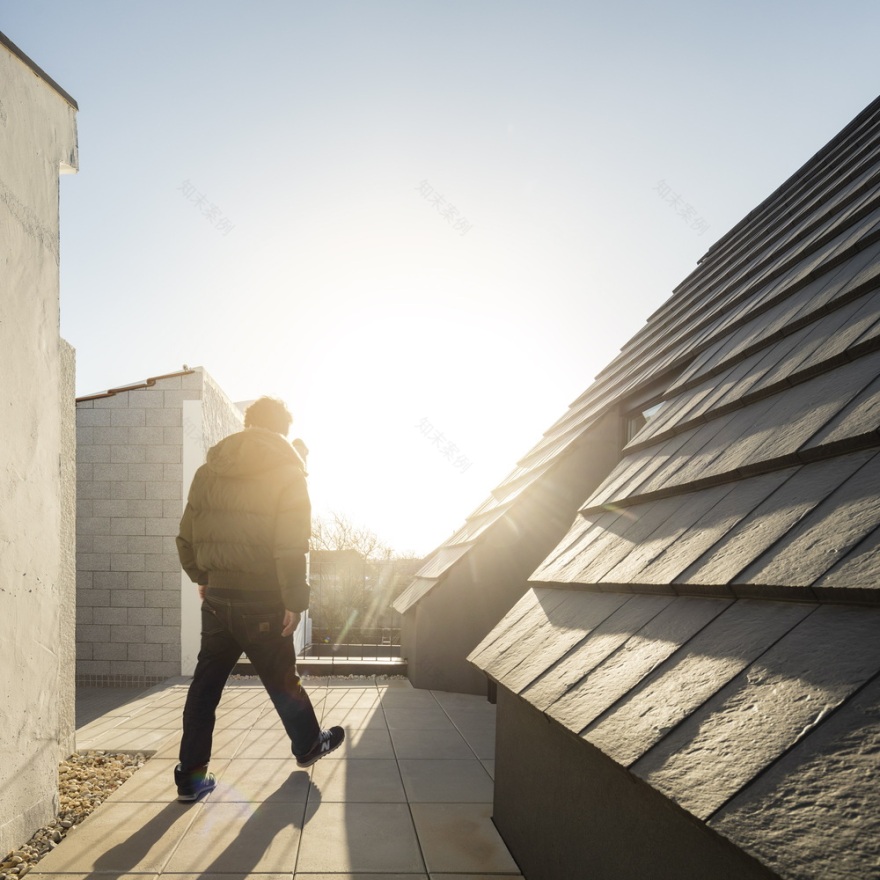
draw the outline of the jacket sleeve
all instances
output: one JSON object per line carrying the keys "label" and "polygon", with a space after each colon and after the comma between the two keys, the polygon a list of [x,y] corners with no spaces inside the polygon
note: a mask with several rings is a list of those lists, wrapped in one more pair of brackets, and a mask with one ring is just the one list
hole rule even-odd
{"label": "jacket sleeve", "polygon": [[311,528],[311,509],[305,475],[297,470],[281,495],[277,512],[274,551],[277,574],[281,589],[283,603],[286,609],[296,612],[303,611],[309,607],[310,587],[306,576]]}
{"label": "jacket sleeve", "polygon": [[193,509],[189,500],[180,523],[179,532],[176,540],[181,566],[193,582],[199,584],[207,584],[207,573],[200,570],[197,565],[193,546],[192,523]]}

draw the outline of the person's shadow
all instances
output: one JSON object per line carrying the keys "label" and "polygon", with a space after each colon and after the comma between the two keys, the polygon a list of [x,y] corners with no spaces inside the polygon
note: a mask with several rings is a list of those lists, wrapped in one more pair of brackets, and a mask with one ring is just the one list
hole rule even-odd
{"label": "person's shadow", "polygon": [[[320,802],[320,791],[313,783],[308,787],[308,804],[291,801],[290,791],[299,781],[300,771],[293,771],[271,795],[258,804],[238,803],[240,807],[253,810],[233,841],[215,855],[209,866],[200,871],[186,871],[206,875],[222,873],[225,880],[243,880],[251,875],[280,832],[291,827],[297,830],[297,840],[308,815],[314,815],[314,809]],[[129,838],[108,850],[96,859],[88,880],[103,880],[109,873],[122,874],[134,871],[157,873],[164,870],[170,858],[174,860],[175,854],[157,854],[155,865],[149,858],[151,851],[194,804],[182,804],[175,801],[170,803]],[[279,872],[293,874],[296,855],[295,849]],[[193,829],[189,828],[174,848],[175,852],[181,846],[192,846],[193,841],[186,842]],[[206,820],[207,813],[196,816],[196,823]],[[213,806],[226,803],[232,808],[237,802],[214,802]]]}

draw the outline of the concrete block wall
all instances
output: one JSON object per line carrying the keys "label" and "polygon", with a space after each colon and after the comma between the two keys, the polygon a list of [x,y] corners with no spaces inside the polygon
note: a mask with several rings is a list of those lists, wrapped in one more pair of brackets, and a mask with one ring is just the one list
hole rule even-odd
{"label": "concrete block wall", "polygon": [[[183,474],[184,444],[196,444],[202,462],[208,446],[241,427],[241,415],[206,372],[199,368],[187,373],[159,378],[151,385],[77,402],[77,682],[87,685],[150,685],[181,674],[181,593],[184,586],[175,541],[188,487]],[[185,401],[214,414],[210,420],[185,417]]]}

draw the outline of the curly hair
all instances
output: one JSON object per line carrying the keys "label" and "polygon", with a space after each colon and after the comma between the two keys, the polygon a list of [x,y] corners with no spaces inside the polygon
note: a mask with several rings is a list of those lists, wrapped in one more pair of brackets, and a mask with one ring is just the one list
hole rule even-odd
{"label": "curly hair", "polygon": [[258,399],[246,408],[244,421],[245,427],[261,427],[286,436],[289,431],[293,419],[285,404],[279,399],[265,396]]}

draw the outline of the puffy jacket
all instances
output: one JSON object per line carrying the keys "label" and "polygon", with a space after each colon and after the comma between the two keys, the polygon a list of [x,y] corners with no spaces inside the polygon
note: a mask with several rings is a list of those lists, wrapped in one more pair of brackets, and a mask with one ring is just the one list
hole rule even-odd
{"label": "puffy jacket", "polygon": [[291,611],[304,611],[309,604],[309,586],[305,574],[311,527],[311,511],[303,460],[281,435],[263,428],[251,427],[227,437],[209,450],[205,463],[197,470],[190,489],[177,540],[178,551],[182,567],[194,582],[216,587],[266,591],[279,588],[284,606]]}

